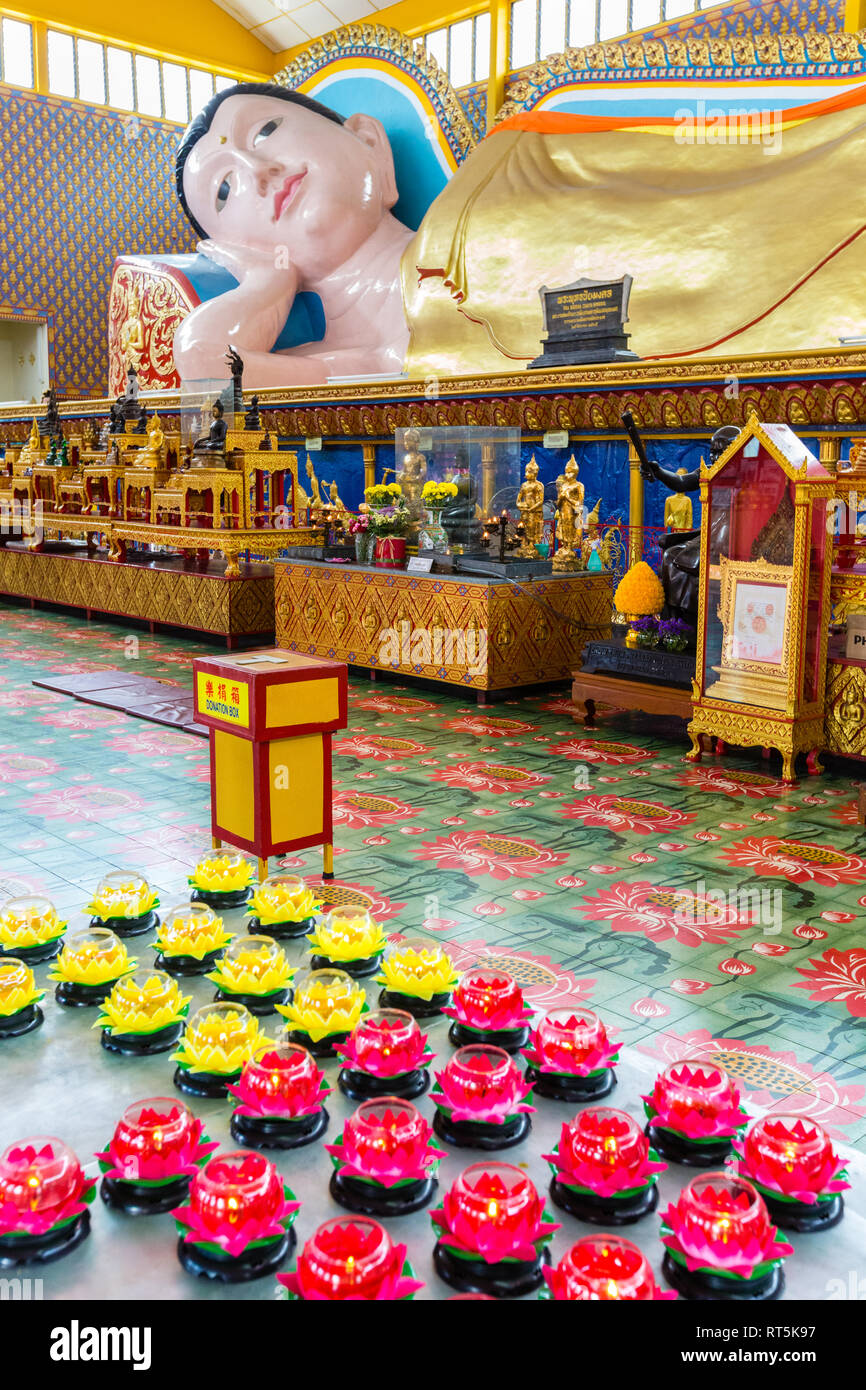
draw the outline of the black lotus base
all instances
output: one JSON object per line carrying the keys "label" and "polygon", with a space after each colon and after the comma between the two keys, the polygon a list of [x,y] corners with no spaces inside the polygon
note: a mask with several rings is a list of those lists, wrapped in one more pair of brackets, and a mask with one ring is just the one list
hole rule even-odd
{"label": "black lotus base", "polygon": [[497,1047],[512,1055],[519,1053],[529,1043],[530,1031],[528,1026],[516,1029],[483,1031],[469,1028],[456,1021],[450,1027],[448,1037],[452,1045],[457,1048],[474,1044],[483,1044]]}
{"label": "black lotus base", "polygon": [[661,1268],[665,1279],[683,1298],[694,1301],[720,1301],[741,1302],[772,1301],[780,1298],[785,1286],[783,1269],[777,1266],[758,1279],[747,1280],[727,1278],[704,1271],[691,1272],[674,1260],[670,1252],[666,1251]]}
{"label": "black lotus base", "polygon": [[424,1019],[438,1016],[451,999],[451,992],[446,992],[435,994],[428,1000],[394,991],[383,989],[379,996],[379,1007],[401,1010],[410,1013],[415,1019]]}
{"label": "black lotus base", "polygon": [[379,970],[381,958],[379,955],[352,961],[340,961],[332,960],[327,956],[314,954],[311,958],[310,967],[314,970],[334,968],[340,970],[356,979],[368,978]]}
{"label": "black lotus base", "polygon": [[62,981],[57,984],[55,991],[55,998],[59,1004],[69,1007],[95,1007],[102,1003],[111,991],[116,982],[115,980],[101,984],[95,985],[86,985],[68,981]]}
{"label": "black lotus base", "polygon": [[154,1215],[168,1212],[187,1200],[191,1178],[185,1174],[169,1182],[151,1185],[104,1176],[100,1184],[100,1195],[102,1200],[110,1209],[123,1212],[129,1215]]}
{"label": "black lotus base", "polygon": [[221,954],[224,948],[219,948],[200,958],[187,955],[170,955],[157,952],[155,963],[156,967],[165,971],[171,975],[182,977],[202,975],[212,968]]}
{"label": "black lotus base", "polygon": [[181,1021],[149,1034],[121,1034],[113,1033],[108,1029],[103,1029],[101,1036],[101,1045],[107,1052],[127,1056],[145,1056],[158,1054],[170,1050],[180,1039],[184,1026]]}
{"label": "black lotus base", "polygon": [[186,1070],[178,1065],[173,1076],[173,1083],[180,1090],[186,1094],[203,1098],[225,1098],[228,1094],[227,1086],[238,1080],[241,1070],[232,1073],[222,1074]]}
{"label": "black lotus base", "polygon": [[840,1222],[844,1214],[844,1202],[841,1193],[836,1193],[831,1200],[810,1205],[802,1202],[782,1201],[773,1198],[765,1188],[760,1188],[772,1221],[781,1229],[801,1233],[816,1233],[830,1229]]}
{"label": "black lotus base", "polygon": [[394,1217],[410,1214],[429,1205],[438,1186],[436,1179],[432,1176],[389,1188],[377,1183],[365,1181],[333,1172],[329,1186],[330,1195],[342,1206],[353,1213],[373,1216]]}
{"label": "black lotus base", "polygon": [[218,914],[225,910],[229,910],[241,906],[250,900],[253,894],[253,889],[250,885],[245,888],[226,892],[213,891],[196,888],[191,892],[190,898],[191,902],[203,902],[212,908]]}
{"label": "black lotus base", "polygon": [[133,918],[127,917],[110,917],[105,919],[97,917],[92,917],[89,924],[90,928],[106,928],[122,939],[141,935],[157,927],[160,920],[158,915],[154,910]]}
{"label": "black lotus base", "polygon": [[323,1107],[311,1114],[295,1118],[254,1116],[233,1112],[230,1123],[231,1136],[240,1144],[258,1149],[272,1149],[291,1150],[310,1144],[322,1136],[328,1128],[329,1118],[327,1110]]}
{"label": "black lotus base", "polygon": [[525,1113],[515,1115],[501,1124],[471,1121],[454,1121],[447,1112],[437,1108],[432,1124],[434,1132],[445,1142],[459,1148],[474,1148],[489,1151],[513,1147],[525,1139],[531,1128],[530,1116]]}
{"label": "black lotus base", "polygon": [[327,1035],[316,1042],[307,1034],[298,1030],[290,1032],[289,1037],[291,1041],[307,1049],[314,1058],[321,1059],[326,1059],[336,1056],[335,1048],[347,1041],[350,1035],[348,1031]]}
{"label": "black lotus base", "polygon": [[199,1277],[211,1279],[223,1283],[242,1283],[263,1277],[276,1271],[297,1243],[294,1232],[291,1227],[286,1235],[276,1242],[248,1250],[237,1256],[216,1253],[185,1241],[181,1236],[178,1242],[177,1252],[180,1263],[187,1272]]}
{"label": "black lotus base", "polygon": [[649,1122],[645,1127],[644,1133],[650,1140],[652,1146],[661,1157],[668,1161],[699,1168],[714,1168],[722,1164],[732,1151],[732,1137],[722,1138],[713,1142],[702,1141],[698,1143],[688,1138]]}
{"label": "black lotus base", "polygon": [[30,965],[44,962],[57,956],[63,943],[63,936],[48,942],[34,945],[30,947],[0,947],[0,958],[11,956],[21,960]]}
{"label": "black lotus base", "polygon": [[531,1065],[526,1068],[525,1077],[532,1087],[533,1092],[548,1099],[577,1103],[592,1099],[599,1099],[609,1094],[617,1083],[616,1074],[612,1068],[606,1068],[585,1077],[543,1072]]}
{"label": "black lotus base", "polygon": [[235,1003],[246,1008],[257,1017],[262,1017],[275,1012],[277,1004],[286,1004],[290,999],[293,991],[288,988],[265,995],[248,993],[232,993],[219,988],[214,996],[216,1001],[223,1002]]}
{"label": "black lotus base", "polygon": [[361,1071],[342,1067],[337,1078],[340,1090],[350,1099],[359,1101],[391,1096],[410,1100],[422,1095],[426,1092],[430,1084],[430,1077],[427,1068],[419,1068],[399,1076],[380,1078],[371,1076]]}
{"label": "black lotus base", "polygon": [[517,1298],[538,1290],[543,1282],[543,1266],[551,1262],[547,1247],[535,1261],[505,1261],[490,1265],[481,1259],[473,1260],[457,1257],[449,1247],[438,1241],[434,1249],[433,1262],[438,1276],[450,1286],[461,1292],[486,1294],[495,1298]]}
{"label": "black lotus base", "polygon": [[586,1193],[567,1186],[554,1177],[550,1185],[550,1193],[552,1200],[557,1207],[580,1220],[597,1225],[625,1225],[634,1223],[657,1208],[659,1200],[658,1186],[654,1183],[629,1198],[602,1197],[592,1193]]}
{"label": "black lotus base", "polygon": [[263,924],[258,916],[253,916],[248,919],[248,931],[252,934],[264,934],[275,940],[292,939],[302,938],[313,930],[314,921],[312,917],[295,922]]}
{"label": "black lotus base", "polygon": [[34,1003],[24,1007],[13,1014],[0,1018],[0,1042],[4,1039],[24,1035],[40,1027],[44,1021],[44,1015],[39,1005]]}
{"label": "black lotus base", "polygon": [[70,1222],[40,1235],[0,1236],[0,1268],[10,1268],[30,1263],[46,1263],[62,1257],[80,1244],[90,1233],[90,1213],[86,1209]]}

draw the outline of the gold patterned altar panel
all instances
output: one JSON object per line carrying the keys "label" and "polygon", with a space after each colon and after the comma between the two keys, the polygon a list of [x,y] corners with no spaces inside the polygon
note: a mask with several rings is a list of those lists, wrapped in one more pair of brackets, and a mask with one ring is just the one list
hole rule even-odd
{"label": "gold patterned altar panel", "polygon": [[831,571],[830,592],[831,608],[834,622],[844,622],[853,613],[866,613],[866,573],[835,568]]}
{"label": "gold patterned altar panel", "polygon": [[863,666],[830,661],[827,666],[825,717],[825,731],[826,747],[828,751],[839,755],[866,759],[866,670]]}
{"label": "gold patterned altar panel", "polygon": [[[178,390],[181,382],[174,366],[173,351],[174,332],[194,306],[181,281],[168,271],[162,271],[144,262],[138,264],[119,258],[115,265],[109,298],[108,343],[109,393],[117,397],[126,390],[126,368],[132,360],[138,372],[140,388],[147,390]],[[137,323],[142,347],[131,355],[124,349],[124,336],[133,320]],[[133,305],[133,289],[137,294],[138,306]]]}
{"label": "gold patterned altar panel", "polygon": [[259,574],[226,581],[223,576],[111,563],[106,561],[40,553],[26,553],[0,548],[0,593],[49,601],[72,607],[137,618],[198,631],[234,636],[269,633],[274,627],[274,584],[271,575]]}
{"label": "gold patterned altar panel", "polygon": [[351,665],[384,669],[475,689],[500,689],[569,677],[587,640],[608,634],[612,602],[612,578],[604,573],[520,584],[471,584],[452,579],[376,570],[326,570],[287,561],[276,566],[276,620],[278,645],[347,662]]}

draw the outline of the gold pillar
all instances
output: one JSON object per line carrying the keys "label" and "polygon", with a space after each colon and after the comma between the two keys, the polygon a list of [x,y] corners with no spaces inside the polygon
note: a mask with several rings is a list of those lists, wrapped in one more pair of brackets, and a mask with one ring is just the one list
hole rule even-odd
{"label": "gold pillar", "polygon": [[866,0],[846,0],[845,9],[844,28],[849,31],[857,32],[866,26]]}
{"label": "gold pillar", "polygon": [[628,447],[629,475],[629,566],[637,563],[642,557],[644,517],[644,491],[640,460],[633,444],[630,439]]}
{"label": "gold pillar", "polygon": [[834,436],[820,436],[819,441],[819,461],[828,473],[835,476],[839,464],[841,449],[841,440]]}
{"label": "gold pillar", "polygon": [[490,51],[489,72],[487,88],[487,129],[490,130],[494,124],[496,116],[505,100],[505,90],[509,61],[510,16],[511,0],[490,0]]}
{"label": "gold pillar", "polygon": [[481,470],[482,492],[481,504],[485,519],[489,515],[494,492],[495,474],[495,452],[493,443],[483,443],[481,447]]}
{"label": "gold pillar", "polygon": [[364,467],[364,485],[365,489],[371,486],[375,483],[375,445],[372,443],[362,443],[362,451]]}

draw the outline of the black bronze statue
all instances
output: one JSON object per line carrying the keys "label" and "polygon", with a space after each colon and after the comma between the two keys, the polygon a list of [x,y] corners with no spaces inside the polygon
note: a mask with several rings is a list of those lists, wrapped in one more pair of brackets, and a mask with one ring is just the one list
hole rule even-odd
{"label": "black bronze statue", "polygon": [[46,413],[39,422],[39,431],[41,435],[46,436],[50,439],[61,432],[61,427],[56,392],[52,386],[42,394],[42,403]]}
{"label": "black bronze statue", "polygon": [[[659,545],[663,553],[661,575],[666,601],[666,616],[679,618],[694,627],[697,621],[698,607],[700,552],[700,529],[689,531],[678,531],[659,538]],[[641,463],[641,473],[646,480],[662,482],[670,491],[681,493],[698,492],[700,485],[700,469],[681,474],[663,468],[655,461],[648,458],[641,438],[631,414],[627,412],[621,417]],[[735,426],[725,426],[714,432],[709,445],[709,465],[716,462],[739,434]],[[713,521],[710,542],[712,554],[716,557],[728,549],[728,516],[720,513]]]}
{"label": "black bronze statue", "polygon": [[195,441],[193,448],[193,456],[204,454],[224,454],[227,431],[227,426],[221,401],[218,397],[214,402],[212,409],[212,416],[213,422],[210,427],[208,435]]}
{"label": "black bronze statue", "polygon": [[232,409],[236,413],[243,412],[243,399],[242,380],[244,363],[236,349],[230,345],[225,359],[230,369],[232,379],[233,401]]}
{"label": "black bronze statue", "polygon": [[123,406],[124,420],[136,420],[140,417],[138,376],[134,366],[130,365],[127,370],[127,389],[125,394],[121,399]]}
{"label": "black bronze statue", "polygon": [[256,393],[251,397],[251,402],[245,413],[244,431],[256,431],[260,430],[261,426],[259,410],[259,398]]}

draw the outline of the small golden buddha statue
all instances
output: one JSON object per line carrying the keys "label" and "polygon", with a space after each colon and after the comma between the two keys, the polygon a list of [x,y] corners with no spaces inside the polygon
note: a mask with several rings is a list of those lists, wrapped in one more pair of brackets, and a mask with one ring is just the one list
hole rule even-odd
{"label": "small golden buddha statue", "polygon": [[395,476],[402,490],[403,500],[416,521],[420,518],[422,507],[421,494],[427,475],[427,463],[426,456],[419,452],[420,433],[415,427],[404,430],[403,440],[405,451],[402,461],[402,466]]}
{"label": "small golden buddha statue", "polygon": [[330,507],[335,510],[338,514],[348,514],[348,510],[340,497],[338,490],[336,481],[334,479],[330,484],[324,483],[324,485],[327,490],[330,501]]}
{"label": "small golden buddha statue", "polygon": [[555,570],[571,570],[577,567],[577,556],[575,551],[580,549],[583,528],[584,486],[578,479],[578,466],[573,454],[569,459],[563,476],[558,481],[558,495],[556,507],[557,522],[556,527],[559,545],[552,564]]}
{"label": "small golden buddha statue", "polygon": [[34,466],[39,464],[41,460],[40,435],[37,421],[34,417],[29,436],[18,457],[18,466]]}
{"label": "small golden buddha statue", "polygon": [[133,366],[138,370],[144,350],[144,334],[141,313],[141,298],[137,282],[133,279],[129,294],[128,315],[120,331],[120,344],[124,367]]}
{"label": "small golden buddha statue", "polygon": [[308,453],[306,464],[306,473],[309,480],[311,489],[310,494],[310,499],[311,505],[314,510],[323,508],[326,504],[321,495],[319,483],[314,471],[313,464]]}
{"label": "small golden buddha statue", "polygon": [[517,553],[520,558],[533,558],[538,554],[536,546],[543,541],[544,523],[543,509],[544,503],[544,487],[538,480],[538,466],[534,454],[526,465],[525,478],[519,490],[516,501],[525,532],[525,540]]}
{"label": "small golden buddha statue", "polygon": [[[693,530],[693,512],[691,499],[687,493],[671,493],[665,501],[663,522],[666,529],[671,530]],[[681,468],[677,470],[678,476],[685,476],[687,472],[686,468]]]}
{"label": "small golden buddha statue", "polygon": [[156,412],[152,417],[148,437],[147,446],[139,450],[134,460],[134,466],[143,468],[160,469],[164,464],[164,456],[165,436],[162,430],[159,416]]}

